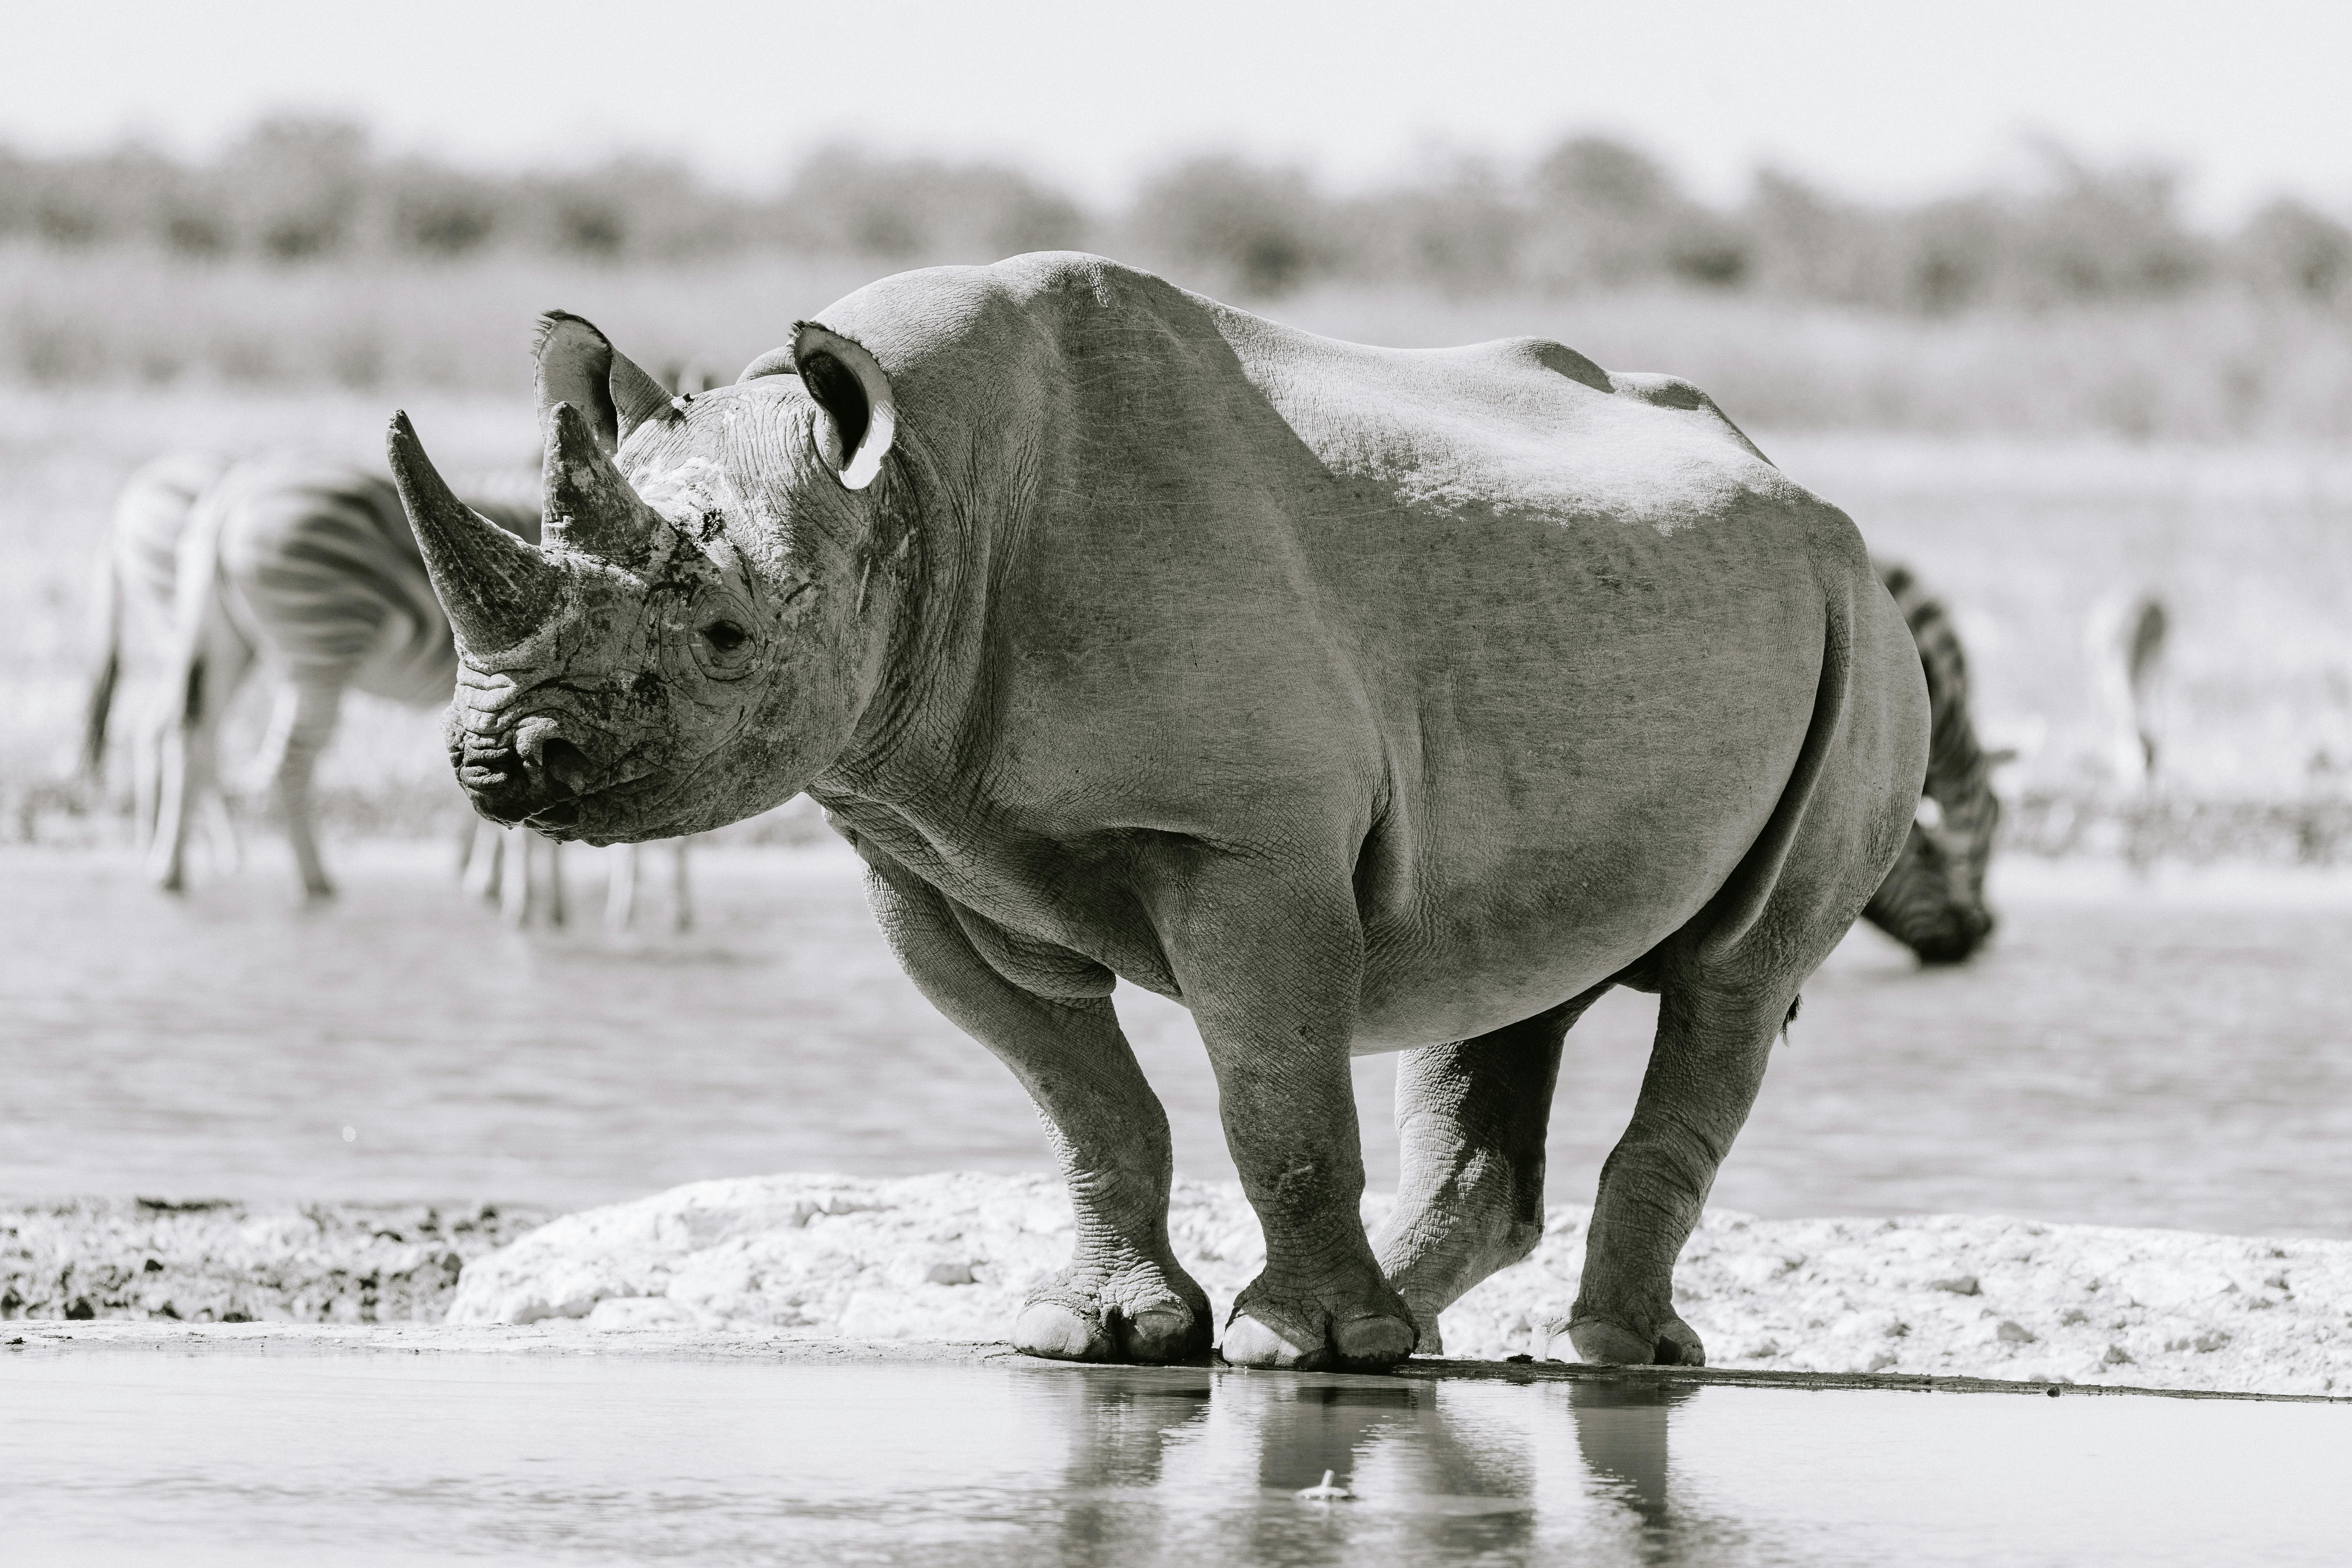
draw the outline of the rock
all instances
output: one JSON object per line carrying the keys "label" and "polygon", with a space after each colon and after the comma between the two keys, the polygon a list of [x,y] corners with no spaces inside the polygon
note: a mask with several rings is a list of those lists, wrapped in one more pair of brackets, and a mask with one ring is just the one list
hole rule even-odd
{"label": "rock", "polygon": [[[1964,1216],[1770,1221],[1716,1211],[1695,1232],[1678,1270],[1678,1310],[1706,1341],[1714,1364],[1844,1373],[1883,1370],[2049,1380],[2056,1368],[2083,1382],[2269,1392],[2352,1392],[2352,1331],[2319,1303],[2352,1300],[2352,1242],[2295,1239],[2263,1240]],[[667,1301],[677,1316],[661,1321],[716,1333],[994,1341],[1005,1333],[1028,1287],[1066,1263],[1072,1233],[1067,1200],[1053,1178],[945,1174],[881,1181],[793,1174],[706,1183],[561,1219],[467,1267],[449,1312],[451,1322],[521,1322],[570,1315],[600,1325],[656,1309],[612,1302]],[[1482,1360],[1545,1352],[1540,1329],[1575,1299],[1588,1210],[1562,1206],[1548,1215],[1546,1237],[1531,1258],[1487,1281],[1445,1313],[1440,1327],[1448,1354]],[[1234,1185],[1179,1182],[1171,1208],[1174,1248],[1209,1292],[1218,1321],[1264,1256],[1255,1218]],[[2263,1310],[2220,1289],[2233,1275],[2291,1274],[2299,1291]],[[940,1237],[951,1237],[972,1283],[938,1289]],[[1365,1216],[1376,1222],[1389,1200],[1369,1197]]]}

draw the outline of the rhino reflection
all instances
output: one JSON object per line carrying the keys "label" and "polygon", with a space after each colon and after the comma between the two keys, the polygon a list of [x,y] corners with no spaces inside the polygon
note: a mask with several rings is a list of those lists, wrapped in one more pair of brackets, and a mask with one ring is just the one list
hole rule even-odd
{"label": "rhino reflection", "polygon": [[1061,1561],[1074,1565],[1150,1556],[1148,1545],[1170,1546],[1161,1537],[1166,1522],[1159,1497],[1169,1447],[1197,1437],[1207,1423],[1213,1401],[1213,1375],[1205,1371],[1176,1377],[1107,1370],[1079,1375],[1064,1395],[1076,1405],[1067,1426],[1076,1434],[1065,1471],[1065,1490],[1070,1500],[1061,1518]]}
{"label": "rhino reflection", "polygon": [[[1065,1467],[1060,1561],[1072,1563],[1122,1560],[1304,1562],[1475,1556],[1532,1543],[1536,1526],[1533,1468],[1524,1433],[1515,1425],[1464,1420],[1439,1387],[1333,1379],[1298,1380],[1209,1373],[1180,1377],[1104,1368],[1045,1380],[1078,1435]],[[1328,1509],[1297,1502],[1291,1495],[1328,1472],[1357,1489],[1360,1500]],[[1230,1501],[1255,1492],[1255,1509],[1201,1508],[1206,1497]]]}
{"label": "rhino reflection", "polygon": [[1165,1451],[1171,1442],[1204,1426],[1212,1405],[1212,1373],[1179,1381],[1126,1375],[1084,1375],[1077,1393],[1079,1409],[1075,1427],[1085,1438],[1075,1446],[1066,1477],[1072,1490],[1082,1493],[1105,1488],[1150,1488],[1160,1482]]}
{"label": "rhino reflection", "polygon": [[1571,1384],[1567,1393],[1580,1452],[1598,1489],[1623,1505],[1648,1529],[1663,1528],[1669,1521],[1669,1427],[1672,1412],[1697,1391],[1695,1387],[1665,1387],[1593,1383]]}
{"label": "rhino reflection", "polygon": [[1756,1545],[1747,1527],[1694,1507],[1691,1498],[1674,1499],[1669,1433],[1679,1411],[1702,1391],[1696,1386],[1647,1386],[1610,1383],[1579,1383],[1565,1391],[1578,1445],[1594,1495],[1618,1504],[1635,1529],[1636,1560],[1652,1565],[1722,1562],[1738,1549],[1742,1556]]}

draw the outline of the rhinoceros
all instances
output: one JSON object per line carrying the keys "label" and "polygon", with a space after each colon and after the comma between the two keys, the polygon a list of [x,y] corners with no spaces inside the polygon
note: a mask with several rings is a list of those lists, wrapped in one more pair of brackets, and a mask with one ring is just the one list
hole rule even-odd
{"label": "rhinoceros", "polygon": [[[1041,1107],[1076,1212],[1074,1258],[1028,1296],[1012,1341],[1039,1357],[1165,1362],[1204,1356],[1216,1337],[1206,1296],[1171,1250],[1169,1125],[1112,1010],[1120,978],[1189,1007],[1215,1072],[1229,1147],[1265,1237],[1266,1266],[1233,1304],[1218,1349],[1243,1366],[1378,1367],[1436,1346],[1440,1311],[1538,1239],[1548,1110],[1565,1032],[1612,985],[1660,994],[1656,1043],[1628,1129],[1602,1170],[1579,1295],[1553,1328],[1586,1361],[1703,1363],[1701,1339],[1675,1312],[1672,1272],[1806,978],[1849,928],[1906,839],[1921,791],[1928,715],[1918,656],[1849,518],[1788,479],[1693,385],[1609,372],[1559,343],[1528,338],[1427,353],[1359,346],[1286,329],[1103,258],[1055,253],[891,276],[842,300],[721,390],[674,398],[581,318],[550,314],[536,348],[547,525],[536,547],[472,515],[437,478],[404,415],[393,420],[392,463],[463,654],[447,738],[458,779],[484,816],[595,843],[682,836],[809,794],[866,862],[871,906],[905,970],[931,1003],[1003,1060]],[[1368,1238],[1349,1055],[1400,1051],[1401,1188],[1391,1220]]]}

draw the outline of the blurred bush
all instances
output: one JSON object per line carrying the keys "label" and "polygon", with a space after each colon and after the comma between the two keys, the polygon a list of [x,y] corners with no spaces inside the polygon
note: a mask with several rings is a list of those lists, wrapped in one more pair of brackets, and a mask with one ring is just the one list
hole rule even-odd
{"label": "blurred bush", "polygon": [[1004,164],[877,155],[845,144],[817,149],[766,195],[718,190],[678,163],[624,158],[584,172],[488,174],[375,152],[363,128],[346,121],[281,117],[266,121],[209,163],[183,163],[134,144],[96,156],[33,157],[0,150],[0,239],[63,251],[137,246],[194,260],[244,258],[289,265],[401,255],[446,260],[500,251],[613,262],[702,260],[755,250],[922,264],[1096,245],[1186,269],[1208,284],[1262,299],[1330,281],[1429,286],[1449,293],[1557,293],[1661,285],[1932,314],[1990,306],[2038,308],[2175,297],[2221,285],[2336,309],[2352,294],[2352,229],[2295,201],[2274,202],[2233,233],[2200,232],[2181,213],[2175,174],[2155,166],[2095,167],[2053,143],[2034,145],[2029,175],[2011,187],[1957,195],[1907,207],[1849,202],[1780,170],[1759,170],[1743,201],[1710,206],[1643,150],[1603,136],[1572,136],[1515,174],[1476,158],[1443,163],[1352,195],[1324,192],[1304,172],[1223,154],[1184,160],[1145,180],[1123,212],[1090,213],[1067,195]]}
{"label": "blurred bush", "polygon": [[1343,318],[1370,342],[1415,342],[1472,326],[1478,301],[1496,301],[1493,334],[1576,327],[1579,345],[1607,357],[1615,320],[1659,326],[1628,358],[1694,375],[1761,421],[1957,428],[2020,426],[2210,437],[2352,433],[2352,232],[2338,216],[2283,199],[2226,232],[2190,223],[2167,169],[2094,165],[2044,144],[2009,184],[1906,205],[1852,201],[1780,169],[1760,169],[1738,201],[1708,203],[1642,149],[1603,136],[1572,136],[1520,168],[1475,158],[1434,158],[1368,189],[1334,194],[1302,171],[1223,154],[1180,161],[1144,179],[1119,210],[1096,210],[1008,165],[818,148],[764,193],[719,189],[679,163],[629,157],[573,172],[487,173],[383,153],[352,122],[279,117],[202,163],[130,145],[93,156],[0,156],[0,377],[20,382],[494,386],[512,374],[513,313],[557,303],[644,318],[657,352],[682,359],[770,348],[790,324],[746,300],[806,297],[803,283],[1055,247],[1105,248],[1214,294],[1282,305],[1289,320]]}

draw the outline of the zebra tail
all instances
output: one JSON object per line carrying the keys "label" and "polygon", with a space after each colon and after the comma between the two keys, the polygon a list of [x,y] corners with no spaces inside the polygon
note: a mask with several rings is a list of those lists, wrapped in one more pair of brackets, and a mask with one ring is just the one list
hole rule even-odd
{"label": "zebra tail", "polygon": [[109,721],[121,674],[124,592],[110,545],[101,555],[98,586],[104,650],[87,700],[81,761],[84,776],[95,779],[102,776]]}

